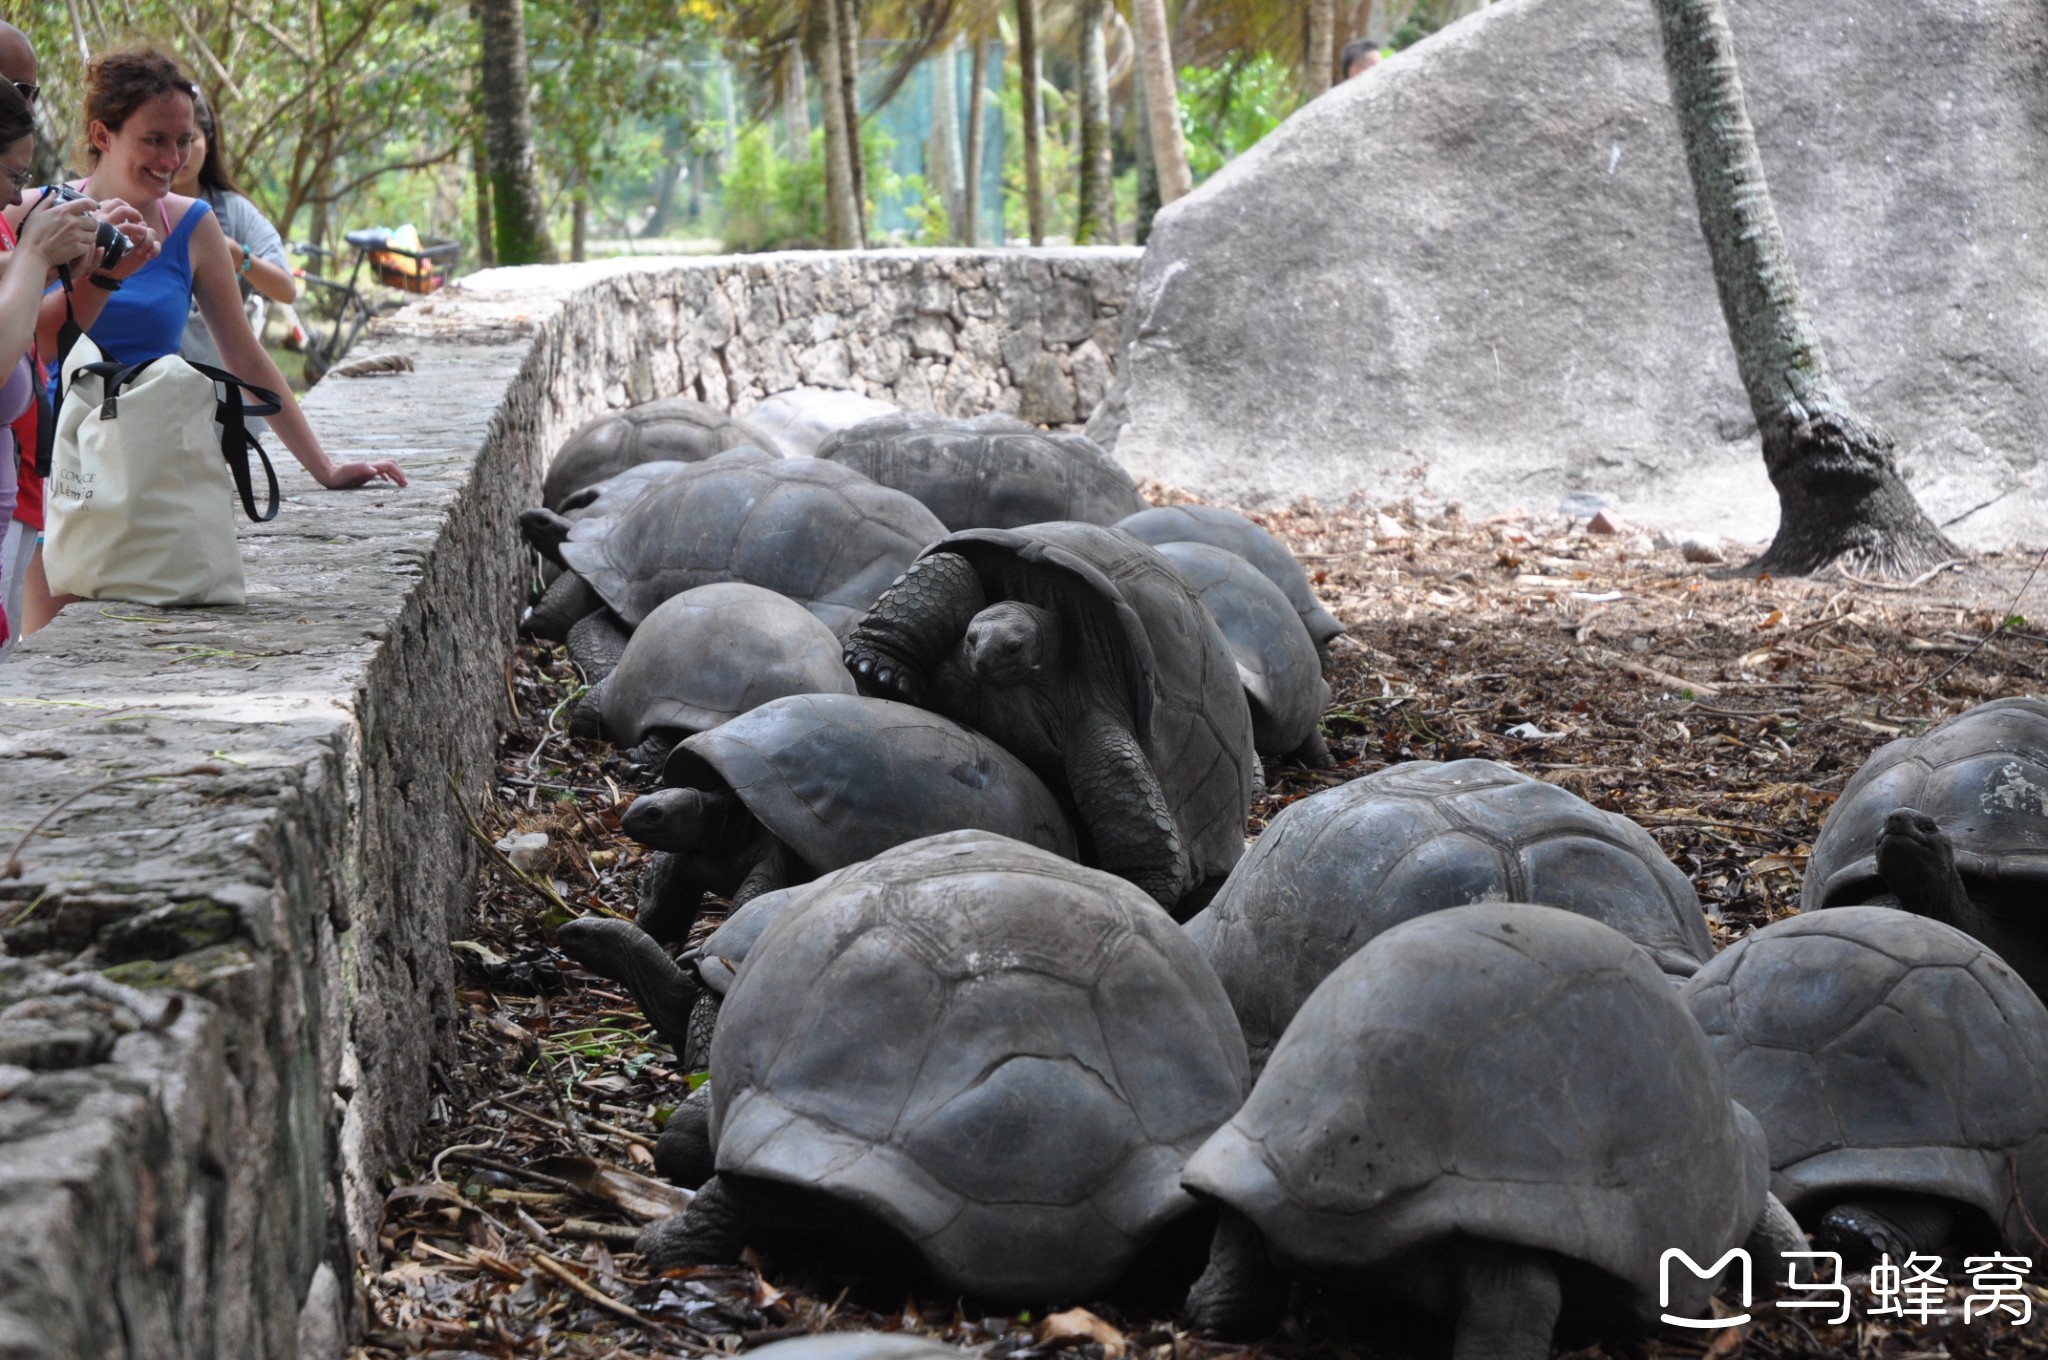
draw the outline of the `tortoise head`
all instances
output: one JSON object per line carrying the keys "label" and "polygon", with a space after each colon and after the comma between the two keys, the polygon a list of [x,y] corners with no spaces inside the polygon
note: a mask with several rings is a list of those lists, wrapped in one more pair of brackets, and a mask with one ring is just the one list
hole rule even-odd
{"label": "tortoise head", "polygon": [[558,566],[563,565],[560,549],[573,527],[572,522],[559,513],[542,507],[534,507],[523,511],[518,518],[522,533],[529,545],[545,558]]}
{"label": "tortoise head", "polygon": [[981,683],[999,689],[1028,683],[1058,668],[1060,644],[1057,619],[1050,611],[1015,601],[1004,601],[981,610],[968,624],[962,643],[967,668]]}
{"label": "tortoise head", "polygon": [[688,853],[719,844],[732,832],[738,802],[730,792],[683,788],[664,788],[637,798],[620,819],[621,830],[648,848],[676,853]]}
{"label": "tortoise head", "polygon": [[1875,842],[1875,862],[1887,888],[1904,909],[1937,920],[1954,923],[1968,910],[1968,894],[1957,866],[1954,842],[1934,818],[1913,808],[1900,807],[1888,814]]}

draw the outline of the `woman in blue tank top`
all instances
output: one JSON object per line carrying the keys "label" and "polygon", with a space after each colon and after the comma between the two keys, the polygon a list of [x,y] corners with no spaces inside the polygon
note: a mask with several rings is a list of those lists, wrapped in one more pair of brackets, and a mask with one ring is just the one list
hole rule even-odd
{"label": "woman in blue tank top", "polygon": [[[393,460],[338,463],[326,453],[275,364],[248,325],[238,286],[238,260],[207,203],[172,193],[172,185],[192,148],[197,89],[172,59],[151,47],[119,49],[94,59],[87,68],[84,106],[89,175],[74,186],[91,197],[122,200],[138,209],[160,245],[152,254],[147,243],[137,253],[145,262],[125,260],[114,270],[75,278],[70,307],[77,323],[107,356],[132,363],[178,353],[190,308],[196,301],[229,371],[280,394],[283,409],[269,420],[284,444],[320,485],[336,490],[383,481],[404,487],[407,479]],[[58,333],[68,314],[61,288],[44,299],[39,336],[47,353],[56,353]],[[30,602],[30,630],[44,621]]]}

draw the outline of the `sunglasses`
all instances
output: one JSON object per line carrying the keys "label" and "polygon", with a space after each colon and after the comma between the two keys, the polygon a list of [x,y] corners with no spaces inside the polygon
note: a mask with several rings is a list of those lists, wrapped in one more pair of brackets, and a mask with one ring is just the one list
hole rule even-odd
{"label": "sunglasses", "polygon": [[40,91],[40,84],[20,81],[12,81],[13,86],[23,97],[28,103],[33,104],[37,101]]}

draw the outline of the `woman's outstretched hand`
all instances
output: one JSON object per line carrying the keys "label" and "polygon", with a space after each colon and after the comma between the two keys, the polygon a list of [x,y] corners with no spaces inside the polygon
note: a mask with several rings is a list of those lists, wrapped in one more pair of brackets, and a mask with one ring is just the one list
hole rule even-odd
{"label": "woman's outstretched hand", "polygon": [[388,460],[330,464],[326,474],[317,478],[327,489],[351,489],[383,481],[402,488],[408,484],[406,477],[395,461]]}

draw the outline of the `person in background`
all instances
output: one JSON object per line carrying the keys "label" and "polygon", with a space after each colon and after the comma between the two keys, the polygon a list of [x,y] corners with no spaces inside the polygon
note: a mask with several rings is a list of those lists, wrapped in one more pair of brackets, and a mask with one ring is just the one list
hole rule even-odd
{"label": "person in background", "polygon": [[1347,43],[1340,54],[1344,80],[1349,81],[1380,63],[1382,55],[1378,47],[1367,39],[1361,38]]}
{"label": "person in background", "polygon": [[[208,202],[173,193],[172,187],[193,147],[196,87],[171,57],[150,46],[123,48],[94,58],[86,68],[84,154],[92,171],[72,187],[90,196],[106,194],[137,205],[164,239],[160,253],[126,280],[94,272],[68,290],[53,290],[43,302],[39,340],[50,349],[69,315],[109,358],[134,365],[177,352],[195,298],[228,370],[279,395],[283,409],[269,420],[286,447],[321,486],[339,490],[383,481],[402,487],[407,478],[391,459],[340,463],[328,455],[270,356],[250,329],[237,284],[240,263]],[[52,595],[41,608],[31,592],[23,629],[32,634],[71,599]]]}
{"label": "person in background", "polygon": [[[213,208],[237,265],[239,288],[252,331],[261,337],[266,301],[290,304],[299,296],[300,282],[291,272],[282,239],[275,228],[233,182],[210,102],[201,94],[194,100],[195,134],[189,157],[173,188],[177,194],[203,199]],[[194,298],[180,351],[187,360],[220,367],[221,360]]]}
{"label": "person in background", "polygon": [[[35,462],[43,403],[32,400],[11,423],[12,449],[0,438],[0,460],[11,460],[15,492],[11,513],[0,509],[0,608],[10,620],[11,630],[0,642],[0,662],[5,660],[20,635],[26,597],[42,582],[37,550],[43,525],[42,479],[36,475]],[[98,216],[124,231],[136,247],[116,272],[133,272],[151,259],[157,246],[139,213],[127,204],[112,199],[96,205],[86,200],[50,207],[56,218]],[[32,44],[18,27],[0,21],[0,83],[21,97],[32,111],[40,92],[38,59]],[[6,186],[8,203],[20,205],[28,157],[15,161],[10,154],[8,168],[14,182]],[[12,219],[0,214],[0,271],[11,261],[15,240]],[[41,294],[43,261],[23,261],[36,265],[14,278],[13,288],[26,288],[33,281],[35,294]],[[30,375],[40,383],[45,369],[34,347],[29,356]],[[73,275],[81,277],[99,263],[96,256],[73,264]],[[47,599],[47,587],[35,592]]]}

